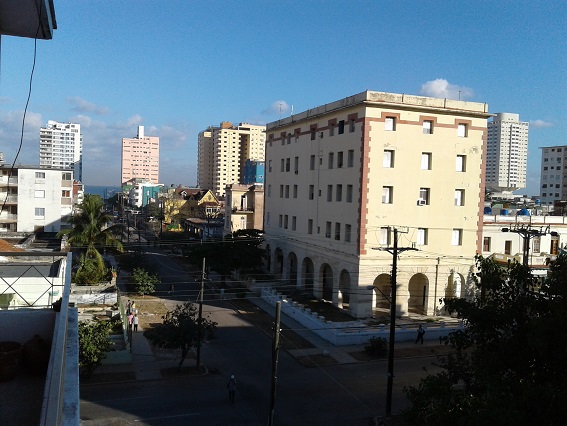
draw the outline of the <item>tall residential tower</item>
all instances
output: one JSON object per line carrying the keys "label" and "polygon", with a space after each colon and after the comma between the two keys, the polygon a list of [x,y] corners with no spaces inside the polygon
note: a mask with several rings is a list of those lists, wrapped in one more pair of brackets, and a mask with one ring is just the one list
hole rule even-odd
{"label": "tall residential tower", "polygon": [[40,167],[48,169],[73,169],[75,180],[82,181],[82,145],[83,141],[80,126],[80,124],[69,123],[65,123],[49,120],[47,126],[40,128]]}
{"label": "tall residential tower", "polygon": [[554,205],[554,201],[563,201],[567,200],[567,175],[565,171],[567,168],[567,145],[553,146],[542,147],[541,166],[540,187],[541,205]]}
{"label": "tall residential tower", "polygon": [[135,178],[146,180],[154,184],[159,184],[159,137],[144,135],[144,126],[138,126],[138,134],[136,138],[122,138],[122,155],[121,184]]}

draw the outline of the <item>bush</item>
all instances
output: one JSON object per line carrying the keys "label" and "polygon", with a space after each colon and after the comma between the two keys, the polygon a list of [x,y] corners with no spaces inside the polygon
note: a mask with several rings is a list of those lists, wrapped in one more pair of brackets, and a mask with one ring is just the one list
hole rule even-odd
{"label": "bush", "polygon": [[110,331],[113,326],[112,322],[108,321],[95,321],[91,322],[80,322],[78,331],[79,337],[79,361],[80,375],[85,378],[88,378],[105,357],[110,348],[110,342],[109,337]]}
{"label": "bush", "polygon": [[145,270],[141,268],[135,268],[132,273],[130,277],[130,281],[136,286],[136,292],[142,296],[147,294],[151,294],[155,292],[155,285],[161,283],[161,281],[157,275],[151,275]]}
{"label": "bush", "polygon": [[364,348],[366,353],[374,357],[382,357],[386,355],[388,351],[388,341],[384,338],[378,337],[374,337],[370,339]]}

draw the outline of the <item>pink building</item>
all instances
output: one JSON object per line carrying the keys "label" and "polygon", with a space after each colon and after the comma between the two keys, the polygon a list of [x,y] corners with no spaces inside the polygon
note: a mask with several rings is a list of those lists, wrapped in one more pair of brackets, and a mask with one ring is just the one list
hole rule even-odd
{"label": "pink building", "polygon": [[122,157],[121,182],[123,183],[134,178],[140,178],[155,184],[159,183],[159,137],[144,135],[144,126],[138,126],[138,134],[136,138],[122,138]]}

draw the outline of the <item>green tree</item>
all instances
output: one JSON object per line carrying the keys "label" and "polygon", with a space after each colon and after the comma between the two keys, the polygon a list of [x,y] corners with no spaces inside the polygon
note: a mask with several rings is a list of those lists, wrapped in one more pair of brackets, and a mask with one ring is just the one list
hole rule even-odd
{"label": "green tree", "polygon": [[[181,349],[181,358],[178,367],[181,367],[190,349],[196,346],[198,342],[199,332],[198,307],[189,301],[180,305],[176,305],[175,309],[167,312],[163,319],[163,323],[143,333],[154,346]],[[217,323],[204,316],[201,322],[201,343],[206,339],[213,337],[216,329]]]}
{"label": "green tree", "polygon": [[143,296],[143,295],[155,293],[155,285],[162,283],[158,275],[153,275],[149,273],[143,268],[134,268],[130,277],[130,282],[135,285],[136,291],[139,295]]}
{"label": "green tree", "polygon": [[567,255],[563,254],[550,264],[548,275],[542,284],[526,267],[516,262],[502,268],[489,258],[477,257],[478,272],[475,277],[475,284],[480,292],[474,300],[454,299],[445,300],[448,310],[464,320],[464,330],[451,333],[446,343],[451,345],[454,350],[448,357],[439,359],[438,364],[444,369],[440,373],[428,376],[417,386],[404,389],[412,406],[406,413],[407,419],[413,424],[442,426],[447,425],[500,424],[529,425],[564,425],[567,418],[567,373],[564,365],[567,358],[567,346],[564,327],[567,322]]}
{"label": "green tree", "polygon": [[109,321],[100,321],[96,320],[91,322],[79,322],[78,328],[79,346],[79,361],[80,375],[86,378],[90,377],[95,369],[102,362],[110,348],[111,343],[109,337],[110,332],[114,324]]}
{"label": "green tree", "polygon": [[77,274],[84,277],[91,277],[87,281],[99,280],[107,273],[101,250],[111,249],[122,253],[123,247],[118,238],[122,231],[122,225],[112,225],[112,216],[104,211],[103,199],[98,195],[85,194],[83,202],[80,206],[79,212],[70,218],[71,228],[60,230],[57,237],[66,236],[71,247],[79,253],[79,267]]}

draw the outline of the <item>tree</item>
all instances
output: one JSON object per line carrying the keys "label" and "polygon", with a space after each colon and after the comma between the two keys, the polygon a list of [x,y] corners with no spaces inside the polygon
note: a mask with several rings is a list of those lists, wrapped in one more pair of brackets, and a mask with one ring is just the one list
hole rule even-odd
{"label": "tree", "polygon": [[86,378],[90,377],[95,369],[102,362],[110,348],[110,343],[109,335],[113,325],[111,321],[100,321],[96,320],[91,322],[79,322],[78,332],[79,340],[79,361],[80,375]]}
{"label": "tree", "polygon": [[[198,342],[199,331],[198,308],[192,302],[188,301],[180,305],[176,305],[175,309],[169,312],[163,317],[163,323],[145,332],[144,335],[153,345],[176,349],[181,349],[181,358],[178,367],[181,367],[190,349],[196,346]],[[213,337],[216,329],[217,323],[211,320],[206,317],[202,317],[201,326],[201,344],[205,339]]]}
{"label": "tree", "polygon": [[137,293],[142,296],[147,294],[151,294],[155,292],[155,285],[162,283],[160,279],[157,275],[152,275],[148,273],[145,269],[141,268],[134,268],[130,277],[130,281],[135,285]]}
{"label": "tree", "polygon": [[564,364],[567,357],[567,346],[564,327],[567,322],[567,255],[563,254],[550,264],[548,275],[543,283],[529,272],[529,268],[516,262],[504,267],[499,266],[490,258],[477,257],[478,272],[475,276],[475,284],[480,293],[471,301],[460,299],[445,299],[448,311],[465,320],[464,330],[451,333],[446,342],[455,350],[446,358],[440,358],[437,364],[445,370],[435,375],[430,375],[421,381],[418,387],[408,387],[405,391],[412,405],[405,415],[412,424],[431,425],[511,424],[518,425],[564,425],[567,418],[567,373]]}
{"label": "tree", "polygon": [[76,273],[85,275],[87,270],[90,272],[86,275],[94,274],[91,278],[99,279],[106,274],[106,268],[104,264],[104,260],[100,251],[110,249],[122,252],[123,248],[121,243],[118,238],[123,229],[122,225],[110,225],[113,219],[111,215],[104,211],[104,205],[102,199],[99,195],[89,194],[85,194],[83,202],[80,206],[80,211],[69,219],[72,228],[61,230],[57,235],[60,237],[66,235],[71,246],[85,256],[79,258],[79,269]]}

